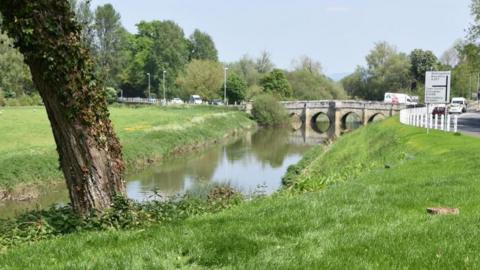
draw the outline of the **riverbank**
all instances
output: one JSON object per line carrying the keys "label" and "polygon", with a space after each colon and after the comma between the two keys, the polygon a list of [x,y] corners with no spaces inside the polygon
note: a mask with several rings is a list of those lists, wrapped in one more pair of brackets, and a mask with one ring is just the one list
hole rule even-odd
{"label": "riverbank", "polygon": [[[128,269],[156,268],[207,269],[215,268],[232,269],[348,269],[352,268],[387,269],[405,268],[416,269],[439,269],[480,268],[480,249],[478,223],[480,211],[478,154],[480,150],[480,139],[432,131],[428,136],[423,129],[399,125],[397,118],[388,120],[373,124],[342,137],[324,151],[319,151],[295,171],[290,169],[289,188],[271,197],[266,197],[236,206],[220,213],[203,215],[172,224],[159,225],[133,230],[75,234],[55,239],[12,248],[0,257],[0,264],[6,269],[46,268],[51,269],[121,268]],[[432,216],[426,213],[426,207],[458,207],[461,215],[447,216]]]}
{"label": "riverbank", "polygon": [[[137,170],[167,158],[211,144],[248,129],[256,128],[256,124],[241,112],[218,107],[195,106],[191,107],[137,107],[118,106],[110,108],[113,123],[124,149],[124,156],[129,171]],[[42,107],[17,107],[3,109],[0,118],[0,168],[0,199],[32,199],[39,193],[40,188],[64,181],[62,173],[58,169],[58,157],[46,114]]]}

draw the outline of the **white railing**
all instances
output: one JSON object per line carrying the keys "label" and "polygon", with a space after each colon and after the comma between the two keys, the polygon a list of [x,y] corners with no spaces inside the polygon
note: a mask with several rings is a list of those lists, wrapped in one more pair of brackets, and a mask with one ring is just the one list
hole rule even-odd
{"label": "white railing", "polygon": [[117,97],[117,102],[122,103],[127,103],[146,104],[161,104],[162,102],[162,100],[153,98],[148,98],[132,97],[134,98],[128,97],[119,97],[118,99]]}
{"label": "white railing", "polygon": [[447,132],[458,132],[458,115],[433,114],[433,112],[424,107],[422,108],[413,108],[401,110],[400,115],[400,121],[402,124],[425,128],[430,129],[441,130]]}

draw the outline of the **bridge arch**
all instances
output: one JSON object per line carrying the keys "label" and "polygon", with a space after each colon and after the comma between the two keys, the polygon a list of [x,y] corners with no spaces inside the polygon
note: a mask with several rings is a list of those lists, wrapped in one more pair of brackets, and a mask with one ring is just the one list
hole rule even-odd
{"label": "bridge arch", "polygon": [[359,128],[361,125],[362,127],[362,118],[357,112],[351,111],[346,113],[341,117],[341,129],[344,131],[349,130],[353,130]]}
{"label": "bridge arch", "polygon": [[368,123],[370,123],[382,120],[386,118],[384,114],[380,112],[378,113],[376,113],[372,115],[368,118]]}
{"label": "bridge arch", "polygon": [[330,118],[327,113],[321,112],[317,112],[319,113],[314,114],[311,119],[311,126],[313,130],[319,133],[326,133],[332,128],[333,124],[332,120]]}
{"label": "bridge arch", "polygon": [[294,113],[290,113],[289,118],[290,118],[290,122],[293,129],[293,130],[297,130],[301,128],[303,124],[303,121],[301,116],[297,113],[293,112]]}

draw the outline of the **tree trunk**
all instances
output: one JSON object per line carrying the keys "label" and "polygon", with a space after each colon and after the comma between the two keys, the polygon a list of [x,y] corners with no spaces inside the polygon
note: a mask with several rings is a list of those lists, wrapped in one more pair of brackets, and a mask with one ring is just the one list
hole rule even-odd
{"label": "tree trunk", "polygon": [[34,83],[44,102],[57,146],[60,165],[65,177],[73,207],[78,214],[85,216],[93,210],[102,210],[110,207],[114,196],[124,192],[123,172],[124,168],[121,147],[110,122],[105,93],[96,78],[94,63],[88,50],[82,45],[80,27],[74,19],[74,15],[67,0],[0,0],[0,12],[3,16],[3,27],[14,40],[16,45],[24,55],[25,62],[29,65]]}

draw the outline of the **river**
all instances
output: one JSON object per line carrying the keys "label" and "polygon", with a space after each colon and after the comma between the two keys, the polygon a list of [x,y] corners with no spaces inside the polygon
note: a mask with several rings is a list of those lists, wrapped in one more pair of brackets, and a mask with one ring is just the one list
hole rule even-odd
{"label": "river", "polygon": [[[289,166],[297,163],[305,152],[314,144],[322,143],[326,137],[314,131],[307,132],[301,129],[294,132],[287,128],[281,129],[263,129],[245,134],[222,144],[217,144],[176,158],[170,159],[136,173],[127,174],[127,196],[138,201],[148,200],[155,194],[160,194],[166,196],[181,194],[211,184],[228,184],[238,190],[248,194],[256,193],[271,194],[280,188],[282,184],[281,179]],[[0,217],[9,217],[30,209],[45,208],[55,204],[65,204],[68,200],[68,195],[64,185],[60,185],[42,192],[39,198],[31,201],[13,202],[5,202],[0,205]]]}

